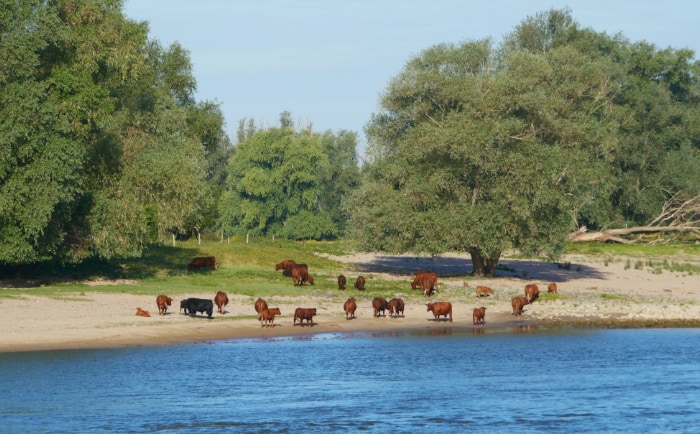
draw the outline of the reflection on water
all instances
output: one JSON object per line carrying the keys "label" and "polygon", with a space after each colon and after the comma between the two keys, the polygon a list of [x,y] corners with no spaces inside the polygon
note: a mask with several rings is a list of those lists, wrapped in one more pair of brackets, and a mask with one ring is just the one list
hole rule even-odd
{"label": "reflection on water", "polygon": [[169,347],[0,354],[1,432],[212,432],[280,432],[379,431],[406,432],[567,432],[695,432],[700,421],[700,366],[697,362],[700,345],[700,331],[693,329],[637,330],[550,330],[524,325],[509,329],[448,327],[380,332],[345,332],[260,339],[244,339]]}

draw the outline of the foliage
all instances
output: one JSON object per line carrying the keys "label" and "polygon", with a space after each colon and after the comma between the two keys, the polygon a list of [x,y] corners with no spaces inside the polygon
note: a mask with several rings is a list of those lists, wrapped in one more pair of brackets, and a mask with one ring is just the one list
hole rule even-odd
{"label": "foliage", "polygon": [[281,121],[281,127],[239,134],[245,141],[238,144],[229,162],[228,185],[220,203],[221,225],[226,233],[268,234],[294,239],[330,239],[338,237],[342,232],[346,217],[340,212],[342,198],[358,181],[359,176],[355,156],[355,134],[343,131],[336,135],[329,131],[322,135],[308,130],[296,132],[291,124],[289,112],[284,112]]}
{"label": "foliage", "polygon": [[4,60],[0,70],[0,264],[38,263],[45,260],[78,261],[94,256],[105,258],[138,256],[152,239],[153,232],[183,232],[201,223],[212,206],[214,191],[205,180],[219,178],[226,141],[222,133],[223,119],[217,105],[209,103],[198,104],[193,97],[196,85],[187,51],[176,44],[167,49],[147,40],[147,24],[128,21],[121,12],[121,0],[66,0],[39,3],[27,0],[8,3],[0,16],[0,52]]}
{"label": "foliage", "polygon": [[[366,129],[370,142],[366,183],[357,191],[349,205],[353,235],[367,249],[397,252],[423,251],[435,254],[451,250],[470,251],[477,275],[493,275],[502,250],[516,248],[527,254],[543,254],[554,258],[563,251],[566,234],[583,222],[606,225],[615,218],[640,219],[649,217],[652,209],[659,210],[671,191],[700,189],[696,176],[675,176],[665,160],[684,161],[684,168],[699,174],[697,125],[690,113],[697,113],[697,74],[686,50],[661,52],[651,49],[646,56],[634,56],[644,45],[631,45],[622,39],[579,28],[567,11],[553,10],[525,20],[496,50],[490,40],[435,45],[414,57],[390,83],[382,98],[383,111],[373,116]],[[655,68],[640,72],[640,59],[654,59]],[[622,162],[631,159],[639,162],[619,170]]]}

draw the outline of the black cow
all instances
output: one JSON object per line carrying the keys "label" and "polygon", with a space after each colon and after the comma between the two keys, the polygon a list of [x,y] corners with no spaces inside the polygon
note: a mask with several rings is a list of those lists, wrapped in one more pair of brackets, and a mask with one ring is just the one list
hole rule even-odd
{"label": "black cow", "polygon": [[212,300],[207,299],[193,298],[189,298],[183,301],[185,310],[192,316],[196,315],[196,313],[206,313],[209,318],[211,318],[213,313],[213,304]]}

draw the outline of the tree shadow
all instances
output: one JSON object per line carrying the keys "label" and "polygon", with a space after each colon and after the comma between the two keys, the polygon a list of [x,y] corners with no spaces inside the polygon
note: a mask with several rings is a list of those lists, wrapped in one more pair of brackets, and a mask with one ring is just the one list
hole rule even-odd
{"label": "tree shadow", "polygon": [[[373,260],[353,263],[364,273],[383,273],[410,276],[418,269],[435,272],[442,277],[448,277],[469,276],[473,269],[472,262],[470,258],[450,257],[425,257],[390,256],[376,256]],[[604,274],[592,267],[584,264],[564,263],[531,260],[505,259],[500,261],[496,271],[496,277],[519,278],[557,282],[565,282],[580,279],[604,279]]]}

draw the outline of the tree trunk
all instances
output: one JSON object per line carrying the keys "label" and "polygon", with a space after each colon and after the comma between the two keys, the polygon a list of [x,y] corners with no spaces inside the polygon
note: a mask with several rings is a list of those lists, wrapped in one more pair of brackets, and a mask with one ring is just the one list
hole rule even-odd
{"label": "tree trunk", "polygon": [[613,242],[629,244],[634,242],[622,237],[638,234],[660,233],[667,232],[698,232],[698,227],[694,225],[677,225],[675,226],[640,226],[628,228],[614,229],[610,229],[594,232],[588,232],[585,226],[570,234],[568,238],[570,242]]}
{"label": "tree trunk", "polygon": [[482,277],[495,277],[495,273],[500,257],[500,251],[493,258],[489,258],[482,254],[482,252],[476,249],[470,250],[470,251],[473,267],[473,269],[470,275]]}

